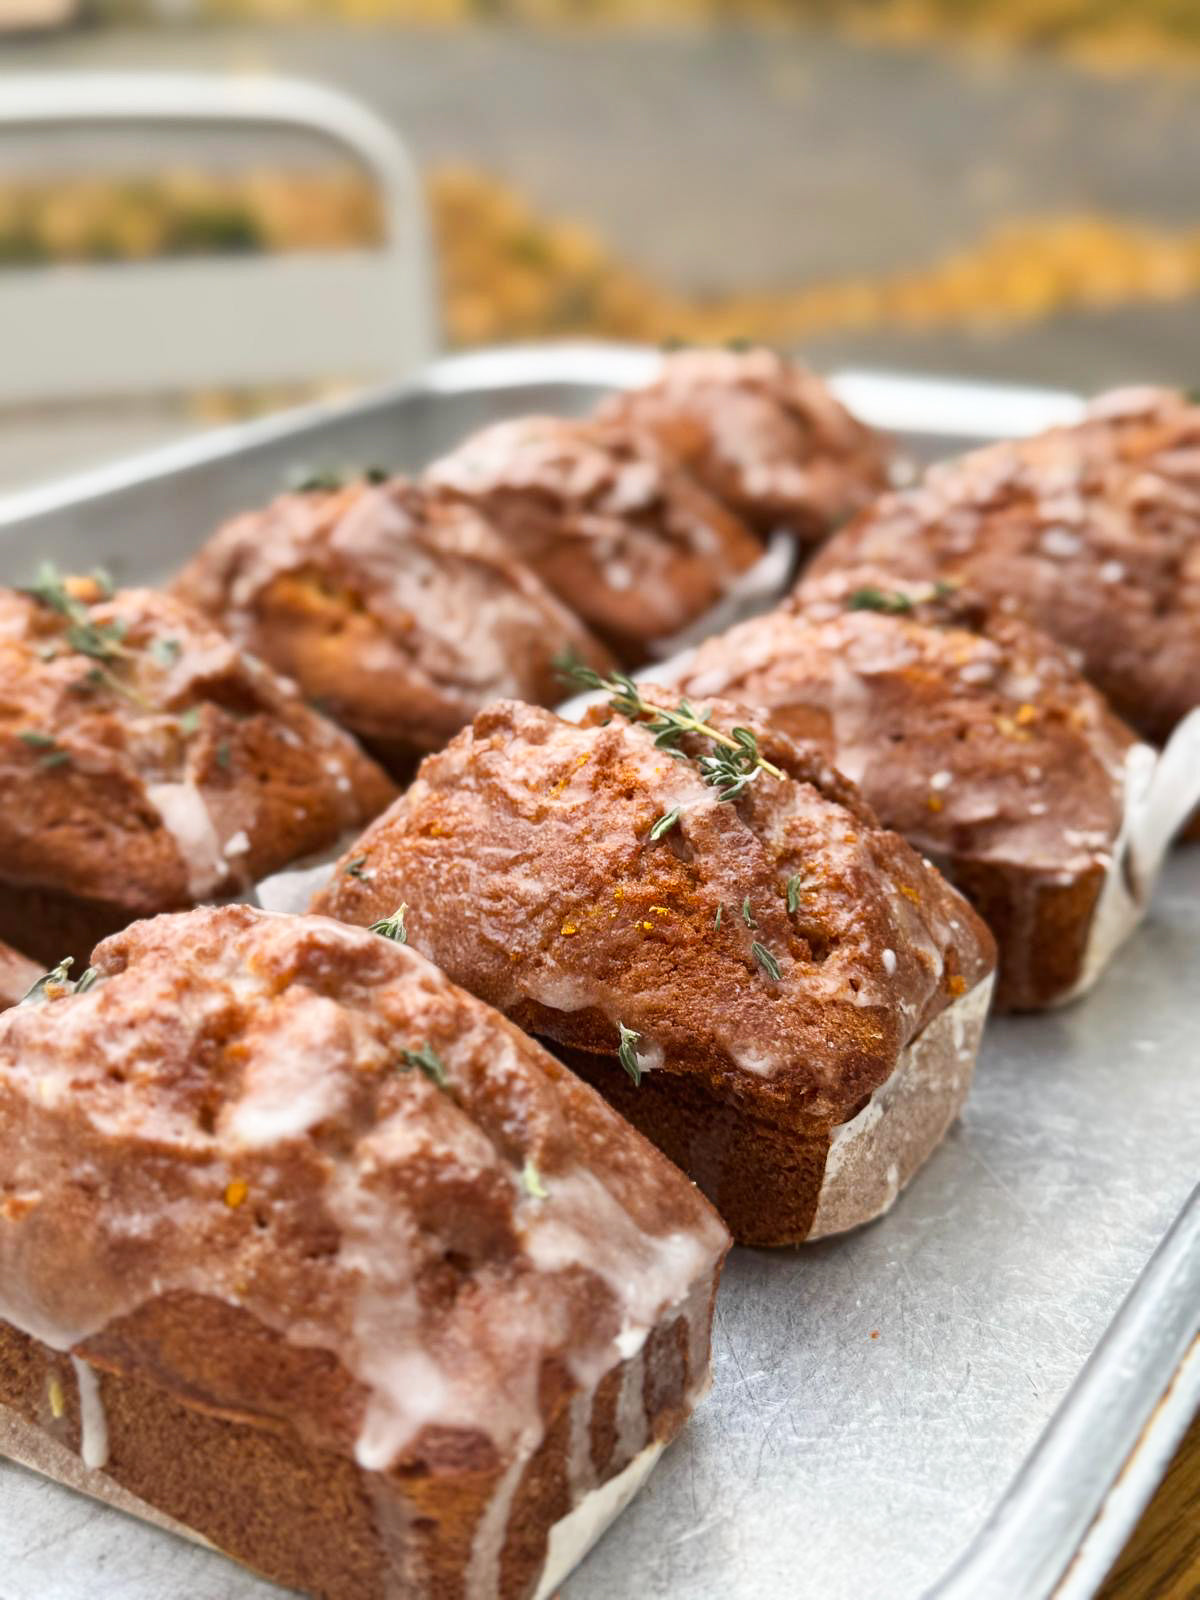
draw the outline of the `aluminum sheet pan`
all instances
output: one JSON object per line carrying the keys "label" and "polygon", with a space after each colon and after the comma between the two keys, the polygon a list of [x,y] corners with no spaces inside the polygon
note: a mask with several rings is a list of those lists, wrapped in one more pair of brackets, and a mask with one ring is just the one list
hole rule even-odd
{"label": "aluminum sheet pan", "polygon": [[[717,1308],[714,1390],[639,1497],[563,1588],[565,1600],[916,1600],[1088,1600],[1161,1475],[1200,1398],[1200,1117],[1200,849],[1170,862],[1150,917],[1098,988],[1080,1005],[1044,1018],[1002,1018],[990,1025],[967,1114],[888,1218],[847,1237],[787,1252],[734,1251]],[[0,502],[0,580],[21,580],[42,556],[69,566],[107,561],[122,578],[156,579],[175,567],[220,516],[267,497],[296,468],[372,462],[417,466],[482,422],[521,411],[581,411],[606,387],[637,381],[654,366],[650,351],[570,345],[480,354],[440,363],[422,384],[236,429]],[[263,1600],[279,1591],[206,1551],[83,1499],[10,1463],[0,1463],[0,1600]],[[837,384],[864,417],[893,429],[916,458],[1076,416],[1080,402],[1068,395],[870,374],[842,374]]]}

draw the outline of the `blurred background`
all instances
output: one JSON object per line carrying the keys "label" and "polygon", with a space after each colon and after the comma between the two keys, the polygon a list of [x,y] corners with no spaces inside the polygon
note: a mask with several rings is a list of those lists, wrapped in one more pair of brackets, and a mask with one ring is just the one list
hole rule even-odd
{"label": "blurred background", "polygon": [[[653,341],[753,338],[801,350],[817,367],[864,366],[1012,379],[1086,391],[1127,379],[1200,380],[1200,0],[0,0],[0,491],[208,425],[398,374],[422,356],[421,339],[389,316],[389,282],[415,302],[427,238],[432,240],[438,342],[449,347],[578,334]],[[214,74],[250,107],[265,73],[327,86],[372,115],[349,142],[328,139],[297,116],[131,120],[86,112],[96,73]],[[412,154],[421,201],[389,165],[401,147],[370,159],[379,126]],[[16,104],[28,86],[47,91],[62,115]],[[350,264],[393,251],[383,273],[356,279]],[[287,276],[262,272],[286,259],[306,265]]]}

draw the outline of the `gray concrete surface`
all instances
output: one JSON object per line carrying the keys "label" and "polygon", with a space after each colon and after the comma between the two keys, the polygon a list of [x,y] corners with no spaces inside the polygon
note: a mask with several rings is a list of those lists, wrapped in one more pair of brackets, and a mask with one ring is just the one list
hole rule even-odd
{"label": "gray concrete surface", "polygon": [[[1093,211],[1170,228],[1200,223],[1200,91],[1188,77],[1096,78],[1043,58],[982,62],[940,54],[862,48],[821,33],[550,34],[498,28],[444,33],[326,26],[85,32],[0,47],[0,72],[108,68],[269,69],[323,80],[358,95],[403,130],[424,162],[463,160],[518,184],[543,208],[589,220],[632,262],[688,290],[733,289],[922,266],[973,240],[1003,217]],[[1130,376],[1194,381],[1200,368],[1197,301],[1062,318],[1000,335],[870,333],[810,341],[814,360],[1006,376],[1090,389]],[[64,159],[64,151],[10,146],[0,171]],[[13,479],[13,457],[0,422],[0,482]],[[100,160],[94,141],[82,141],[80,158]]]}

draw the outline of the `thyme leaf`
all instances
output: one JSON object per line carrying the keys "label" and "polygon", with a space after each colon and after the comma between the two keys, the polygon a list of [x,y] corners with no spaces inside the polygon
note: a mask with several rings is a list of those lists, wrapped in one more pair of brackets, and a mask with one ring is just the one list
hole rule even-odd
{"label": "thyme leaf", "polygon": [[803,875],[797,872],[788,878],[786,886],[786,900],[788,913],[795,913],[799,907],[799,898],[803,882]]}
{"label": "thyme leaf", "polygon": [[899,591],[888,592],[873,586],[864,586],[852,592],[847,601],[848,610],[866,610],[896,615],[911,613],[914,609],[914,603],[908,596]]}
{"label": "thyme leaf", "polygon": [[74,963],[72,957],[67,957],[37,980],[21,998],[20,1004],[38,1004],[50,998],[49,989],[64,986],[70,986],[69,972]]}
{"label": "thyme leaf", "polygon": [[343,484],[343,478],[340,473],[332,470],[322,470],[303,475],[293,486],[294,493],[304,494],[318,492],[331,492],[339,490]]}
{"label": "thyme leaf", "polygon": [[752,954],[760,967],[769,979],[773,982],[779,982],[781,978],[781,969],[777,959],[771,951],[759,941],[753,941],[751,948]]}
{"label": "thyme leaf", "polygon": [[47,769],[69,764],[71,760],[70,753],[59,747],[54,737],[36,729],[29,729],[18,732],[18,738],[30,749],[39,752],[39,765]]}
{"label": "thyme leaf", "polygon": [[521,1175],[522,1186],[530,1197],[537,1199],[545,1199],[549,1197],[549,1193],[542,1180],[539,1170],[533,1160],[529,1158],[525,1162]]}
{"label": "thyme leaf", "polygon": [[63,578],[53,562],[43,561],[39,565],[33,582],[24,591],[32,598],[68,619],[80,606],[67,591]]}
{"label": "thyme leaf", "polygon": [[741,912],[743,920],[747,928],[752,930],[757,929],[758,925],[753,913],[749,896],[747,895],[744,899],[742,905]]}
{"label": "thyme leaf", "polygon": [[417,1068],[440,1089],[448,1086],[448,1078],[444,1064],[434,1049],[426,1042],[417,1050],[404,1049],[401,1053],[407,1069]]}
{"label": "thyme leaf", "polygon": [[407,903],[402,903],[392,916],[381,920],[371,925],[370,931],[399,944],[406,946],[408,939],[405,923]]}
{"label": "thyme leaf", "polygon": [[651,841],[659,840],[679,823],[681,812],[679,807],[674,807],[655,821],[649,832],[649,837]]}
{"label": "thyme leaf", "polygon": [[618,1021],[619,1040],[618,1059],[635,1086],[640,1086],[642,1071],[636,1052],[636,1045],[641,1037],[640,1032],[628,1028],[622,1023]]}
{"label": "thyme leaf", "polygon": [[178,639],[169,637],[162,637],[154,639],[149,648],[149,652],[153,660],[163,667],[169,667],[179,660],[182,651],[182,647]]}

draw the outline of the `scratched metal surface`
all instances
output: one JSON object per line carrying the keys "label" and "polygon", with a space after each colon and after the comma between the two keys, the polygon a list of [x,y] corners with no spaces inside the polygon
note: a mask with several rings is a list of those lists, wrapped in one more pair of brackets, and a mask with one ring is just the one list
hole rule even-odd
{"label": "scratched metal surface", "polygon": [[[990,1026],[967,1114],[888,1218],[852,1236],[794,1252],[734,1252],[717,1309],[714,1391],[637,1500],[564,1587],[564,1600],[613,1600],[635,1592],[652,1600],[919,1600],[978,1535],[1184,1202],[1200,1170],[1200,1034],[1194,1019],[1200,984],[1200,849],[1174,858],[1149,919],[1102,984],[1082,1005],[1045,1019],[1001,1019]],[[590,384],[512,384],[381,401],[312,425],[303,438],[261,431],[243,459],[165,463],[162,473],[94,481],[88,499],[56,491],[0,506],[0,581],[22,577],[35,555],[70,563],[105,556],[130,574],[141,560],[152,577],[186,553],[216,511],[254,501],[291,465],[401,458],[414,465],[490,414],[586,405],[604,374]],[[280,1592],[215,1555],[85,1500],[10,1463],[0,1463],[0,1600],[263,1600]],[[955,404],[958,422],[906,438],[923,455],[984,432],[978,416]]]}

